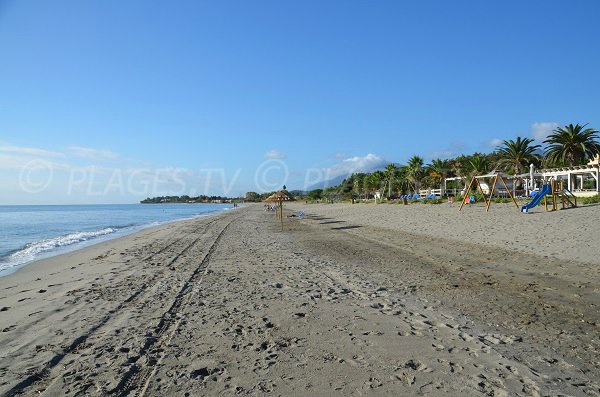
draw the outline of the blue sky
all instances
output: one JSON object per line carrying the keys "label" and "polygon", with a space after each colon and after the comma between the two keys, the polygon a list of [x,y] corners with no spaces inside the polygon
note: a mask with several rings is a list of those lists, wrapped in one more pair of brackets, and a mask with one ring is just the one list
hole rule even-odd
{"label": "blue sky", "polygon": [[543,138],[554,126],[580,122],[599,129],[600,37],[596,19],[600,12],[599,1],[451,1],[253,1],[0,1],[0,204],[31,203],[125,203],[163,194],[226,194],[235,197],[249,191],[276,190],[284,183],[293,190],[353,170],[370,170],[389,162],[404,162],[415,153],[429,159],[492,150],[495,142],[520,136]]}

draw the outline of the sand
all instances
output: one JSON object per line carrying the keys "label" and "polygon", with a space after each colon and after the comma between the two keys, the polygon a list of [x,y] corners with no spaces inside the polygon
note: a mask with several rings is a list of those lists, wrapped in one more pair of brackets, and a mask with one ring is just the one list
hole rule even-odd
{"label": "sand", "polygon": [[477,396],[600,395],[600,349],[598,217],[599,205],[552,213],[521,214],[508,206],[494,206],[486,216],[484,209],[475,207],[458,214],[456,206],[310,205],[295,203],[286,208],[306,211],[305,219],[285,219],[283,233],[273,214],[262,211],[262,205],[251,205],[217,216],[171,224],[39,262],[0,280],[0,395],[103,395],[130,396],[271,395],[277,396],[388,395]]}

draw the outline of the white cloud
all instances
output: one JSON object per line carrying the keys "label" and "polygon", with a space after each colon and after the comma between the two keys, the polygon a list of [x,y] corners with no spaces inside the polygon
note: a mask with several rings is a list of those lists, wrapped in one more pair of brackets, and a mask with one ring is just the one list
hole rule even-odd
{"label": "white cloud", "polygon": [[115,153],[110,150],[106,149],[101,149],[101,150],[90,148],[75,146],[70,146],[69,151],[76,156],[85,158],[89,159],[102,160],[110,160],[115,159],[118,157]]}
{"label": "white cloud", "polygon": [[28,169],[38,168],[42,168],[56,170],[67,170],[71,167],[67,164],[39,158],[31,157],[9,155],[1,154],[0,152],[0,169],[9,170],[18,170],[22,172]]}
{"label": "white cloud", "polygon": [[0,169],[20,169],[32,159],[24,157],[0,154]]}
{"label": "white cloud", "polygon": [[532,133],[532,138],[539,142],[543,142],[551,132],[559,126],[559,124],[555,122],[535,122],[530,126]]}
{"label": "white cloud", "polygon": [[282,159],[286,158],[286,154],[282,152],[275,149],[274,149],[267,151],[265,154],[265,158],[268,159]]}
{"label": "white cloud", "polygon": [[370,153],[363,157],[357,156],[346,159],[339,163],[331,167],[325,169],[325,174],[329,176],[329,178],[333,178],[344,175],[349,175],[358,172],[371,172],[384,167],[389,163],[375,154]]}
{"label": "white cloud", "polygon": [[502,145],[503,141],[503,140],[498,138],[494,138],[488,143],[488,147],[489,146],[494,148],[500,145]]}
{"label": "white cloud", "polygon": [[27,147],[13,146],[15,145],[0,144],[0,152],[24,155],[38,157],[64,158],[65,156],[63,153],[51,151],[43,149]]}
{"label": "white cloud", "polygon": [[335,155],[336,158],[341,159],[347,156],[346,155],[346,154],[342,152],[337,152]]}

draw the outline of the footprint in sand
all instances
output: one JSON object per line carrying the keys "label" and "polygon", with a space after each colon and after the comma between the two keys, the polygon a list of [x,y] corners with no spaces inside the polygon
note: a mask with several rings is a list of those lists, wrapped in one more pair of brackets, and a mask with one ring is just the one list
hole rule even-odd
{"label": "footprint in sand", "polygon": [[306,313],[300,312],[296,313],[295,312],[292,316],[292,317],[297,318],[302,318],[306,317]]}
{"label": "footprint in sand", "polygon": [[409,386],[413,385],[416,381],[415,375],[406,371],[402,371],[402,372],[397,373],[394,375],[396,378],[404,383]]}

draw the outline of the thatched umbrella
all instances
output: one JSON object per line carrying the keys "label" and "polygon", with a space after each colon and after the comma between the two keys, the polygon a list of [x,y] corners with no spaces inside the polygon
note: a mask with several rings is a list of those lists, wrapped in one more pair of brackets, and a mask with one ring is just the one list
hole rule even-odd
{"label": "thatched umbrella", "polygon": [[280,191],[273,194],[263,201],[268,202],[277,203],[277,217],[281,220],[282,231],[283,229],[283,201],[292,201],[293,199],[284,191]]}

